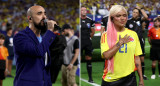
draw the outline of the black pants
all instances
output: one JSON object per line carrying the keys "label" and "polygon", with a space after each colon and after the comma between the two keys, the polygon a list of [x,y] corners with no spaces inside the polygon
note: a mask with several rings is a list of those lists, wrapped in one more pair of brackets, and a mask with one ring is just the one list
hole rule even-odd
{"label": "black pants", "polygon": [[112,82],[107,82],[102,79],[102,83],[101,86],[137,86],[136,75],[135,77],[135,72],[134,72],[129,75],[125,77],[120,79],[120,80]]}
{"label": "black pants", "polygon": [[61,69],[61,67],[63,63],[63,59],[62,58],[64,57],[55,57],[55,59],[52,58],[51,61],[51,70],[50,68],[51,79],[52,83],[55,83],[58,76],[59,72]]}

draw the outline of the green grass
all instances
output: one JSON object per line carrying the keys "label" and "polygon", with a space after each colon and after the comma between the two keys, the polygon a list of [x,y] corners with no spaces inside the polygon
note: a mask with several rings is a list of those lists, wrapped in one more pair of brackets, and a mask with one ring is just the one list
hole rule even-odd
{"label": "green grass", "polygon": [[[150,52],[150,46],[148,42],[148,40],[146,37],[145,44],[146,42],[145,46],[145,50],[146,54],[145,59],[145,74],[148,78],[150,80],[144,80],[144,82],[145,86],[160,86],[160,78],[158,76],[158,67],[156,69],[156,78],[155,80],[151,80],[151,78],[150,78],[152,74],[151,67],[152,62],[149,58]],[[95,59],[94,62],[92,64],[92,71],[93,71],[92,73],[93,79],[95,82],[96,83],[100,85],[101,85],[102,77],[103,74],[104,60],[103,61],[95,62]],[[87,63],[83,62],[81,64],[81,78],[88,80],[88,76],[86,68],[86,64]],[[92,57],[93,59],[97,58],[101,58],[100,53],[101,53],[100,49],[94,49],[93,53],[93,57]],[[81,81],[81,86],[93,86],[83,81]],[[137,74],[136,72],[137,80],[137,84],[139,80],[139,78]],[[156,65],[158,66],[158,64]]]}
{"label": "green grass", "polygon": [[[4,81],[3,79],[3,86],[13,86],[13,84],[14,78],[10,78],[6,77]],[[61,83],[61,70],[60,72],[57,79],[55,84],[51,84],[54,86],[62,86]],[[13,66],[12,71],[12,75],[15,76],[16,68],[17,67]],[[80,77],[76,76],[76,81],[78,85],[79,83],[79,78]]]}
{"label": "green grass", "polygon": [[95,31],[95,35],[97,33],[101,33],[101,31]]}
{"label": "green grass", "polygon": [[[146,54],[145,59],[145,75],[150,79],[148,80],[144,80],[145,86],[160,86],[159,84],[160,78],[158,76],[158,68],[156,68],[156,74],[157,78],[155,80],[151,80],[150,77],[152,73],[151,70],[151,60],[149,60],[149,57],[150,47],[146,47],[150,45],[149,44],[146,38],[146,46],[145,50]],[[104,60],[101,59],[101,61],[97,60],[99,61],[98,63],[95,59],[94,61],[96,61],[92,63],[93,71],[92,69],[93,73],[92,72],[93,79],[95,82],[96,83],[100,85],[102,80],[103,68]],[[86,63],[82,62],[84,63],[81,63],[81,78],[88,80],[88,76],[86,68]],[[3,82],[3,86],[13,86],[13,82],[14,78],[9,78],[7,77]],[[100,58],[101,58],[100,51],[100,49],[94,49],[93,55],[93,59]],[[61,86],[61,71],[58,76],[58,78],[55,84],[52,85],[54,86]],[[93,86],[87,83],[82,81],[80,83],[79,81],[79,77],[76,76],[76,78],[77,84],[81,83],[81,85],[79,86]],[[13,66],[12,75],[15,76],[15,72],[16,72],[15,66]],[[137,77],[137,82],[138,80],[138,75]]]}
{"label": "green grass", "polygon": [[[160,78],[158,76],[158,68],[156,68],[156,79],[155,80],[151,80],[150,77],[152,75],[151,68],[151,61],[149,59],[145,59],[146,66],[145,69],[145,75],[150,79],[148,80],[144,80],[144,82],[145,86],[160,86],[159,84]],[[101,85],[102,78],[103,72],[104,62],[93,62],[92,64],[92,68],[93,74],[92,72],[93,79],[95,82],[96,83],[100,85]],[[86,63],[81,63],[81,78],[88,80],[88,76],[86,68]],[[81,86],[93,86],[85,82],[81,81]],[[137,73],[136,72],[137,79],[137,83],[139,81]]]}

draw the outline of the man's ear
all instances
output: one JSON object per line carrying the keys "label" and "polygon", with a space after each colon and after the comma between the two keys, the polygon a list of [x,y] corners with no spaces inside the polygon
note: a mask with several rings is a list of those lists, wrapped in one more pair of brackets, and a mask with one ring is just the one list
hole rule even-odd
{"label": "man's ear", "polygon": [[28,16],[28,20],[32,20],[31,16]]}

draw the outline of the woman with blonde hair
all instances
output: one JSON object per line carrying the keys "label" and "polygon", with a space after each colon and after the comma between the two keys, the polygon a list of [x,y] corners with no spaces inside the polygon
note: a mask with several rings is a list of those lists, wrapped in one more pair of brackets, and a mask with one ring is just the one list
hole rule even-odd
{"label": "woman with blonde hair", "polygon": [[139,80],[139,86],[144,86],[141,68],[141,65],[139,57],[142,53],[142,52],[137,34],[136,33],[136,32],[130,30],[124,27],[126,23],[128,18],[126,9],[123,6],[119,5],[114,5],[110,10],[109,19],[108,17],[107,31],[102,34],[101,39],[101,54],[103,59],[104,57],[105,61],[105,65],[104,72],[102,78],[102,86],[137,86],[136,78],[135,73],[136,69],[138,70]]}

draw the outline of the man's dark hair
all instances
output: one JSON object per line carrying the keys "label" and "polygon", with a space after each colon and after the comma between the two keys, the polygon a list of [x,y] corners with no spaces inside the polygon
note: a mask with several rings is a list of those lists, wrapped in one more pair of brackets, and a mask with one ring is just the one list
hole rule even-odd
{"label": "man's dark hair", "polygon": [[0,39],[4,39],[5,41],[5,37],[1,32],[0,34]]}
{"label": "man's dark hair", "polygon": [[72,29],[74,28],[70,28],[72,27],[68,24],[64,24],[62,27],[63,31],[65,29]]}
{"label": "man's dark hair", "polygon": [[84,4],[83,6],[82,4],[81,9],[82,7],[87,8]]}
{"label": "man's dark hair", "polygon": [[9,31],[13,29],[11,27],[7,27],[6,31],[8,32]]}

